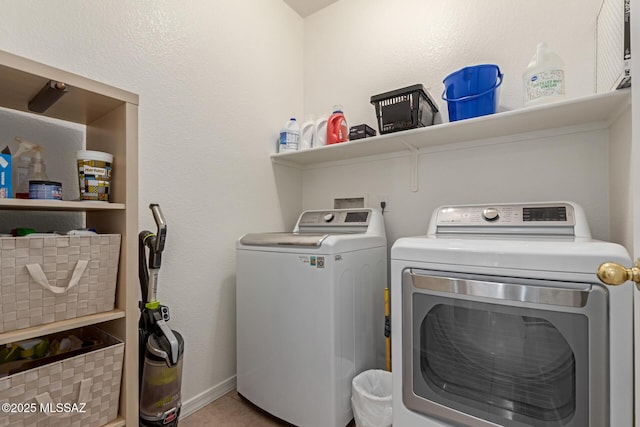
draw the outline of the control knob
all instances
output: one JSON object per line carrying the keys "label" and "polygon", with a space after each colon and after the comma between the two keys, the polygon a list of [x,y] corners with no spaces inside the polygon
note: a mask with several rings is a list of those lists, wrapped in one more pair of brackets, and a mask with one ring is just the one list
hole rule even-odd
{"label": "control knob", "polygon": [[331,222],[334,218],[334,214],[332,213],[327,213],[329,214],[324,215],[324,221],[327,222]]}
{"label": "control knob", "polygon": [[499,219],[499,213],[498,209],[494,208],[485,208],[482,213],[482,217],[486,220],[491,222]]}

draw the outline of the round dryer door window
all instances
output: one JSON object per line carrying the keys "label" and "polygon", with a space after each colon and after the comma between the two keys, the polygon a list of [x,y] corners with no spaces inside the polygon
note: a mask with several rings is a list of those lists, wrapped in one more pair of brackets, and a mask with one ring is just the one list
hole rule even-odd
{"label": "round dryer door window", "polygon": [[424,381],[436,392],[447,398],[453,395],[470,401],[546,421],[555,421],[572,417],[576,408],[576,359],[572,349],[559,330],[549,320],[539,317],[503,313],[492,307],[484,310],[448,304],[438,304],[432,308],[424,318],[420,326],[420,370]]}
{"label": "round dryer door window", "polygon": [[508,282],[496,282],[494,277],[436,272],[429,270],[412,270],[403,275],[403,402],[407,408],[436,417],[453,424],[489,425],[470,422],[479,419],[502,426],[573,427],[588,425],[590,417],[600,419],[605,426],[608,415],[604,404],[607,356],[607,293],[602,287],[584,284],[510,278]]}

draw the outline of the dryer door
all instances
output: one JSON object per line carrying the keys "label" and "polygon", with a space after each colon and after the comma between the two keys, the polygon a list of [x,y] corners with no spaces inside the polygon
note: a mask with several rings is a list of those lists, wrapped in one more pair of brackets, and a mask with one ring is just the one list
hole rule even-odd
{"label": "dryer door", "polygon": [[606,289],[598,285],[473,275],[420,270],[406,270],[403,277],[403,402],[407,408],[455,424],[482,426],[563,426],[608,425],[608,314]]}

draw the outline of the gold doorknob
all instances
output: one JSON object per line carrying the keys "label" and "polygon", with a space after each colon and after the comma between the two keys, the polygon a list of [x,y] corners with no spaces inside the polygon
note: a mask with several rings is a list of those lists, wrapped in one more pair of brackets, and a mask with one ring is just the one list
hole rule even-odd
{"label": "gold doorknob", "polygon": [[617,263],[611,262],[605,262],[598,267],[597,274],[598,278],[605,284],[613,286],[620,285],[630,280],[636,282],[636,286],[640,291],[640,259],[638,259],[633,267],[627,268]]}

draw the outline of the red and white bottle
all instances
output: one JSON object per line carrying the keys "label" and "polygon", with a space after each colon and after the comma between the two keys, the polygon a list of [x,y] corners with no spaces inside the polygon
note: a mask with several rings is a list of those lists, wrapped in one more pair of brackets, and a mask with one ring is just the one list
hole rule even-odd
{"label": "red and white bottle", "polygon": [[329,118],[327,124],[327,144],[334,144],[348,141],[349,130],[341,106],[337,105],[333,109],[333,114]]}

